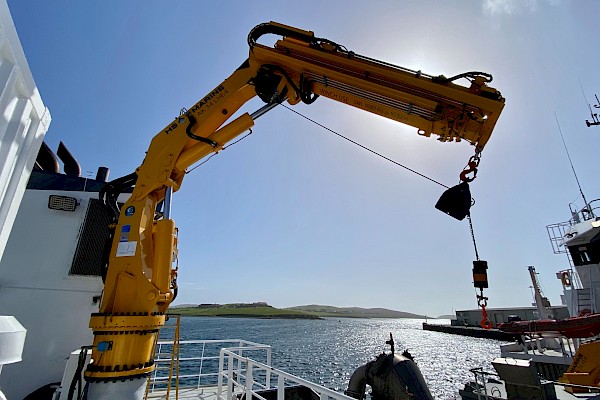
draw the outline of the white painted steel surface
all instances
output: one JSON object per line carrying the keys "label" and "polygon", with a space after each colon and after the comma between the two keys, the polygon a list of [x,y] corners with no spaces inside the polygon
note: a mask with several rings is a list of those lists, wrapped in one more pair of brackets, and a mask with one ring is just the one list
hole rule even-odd
{"label": "white painted steel surface", "polygon": [[0,316],[0,366],[6,364],[20,362],[22,358],[22,353],[26,335],[26,330],[17,320],[14,316]]}
{"label": "white painted steel surface", "polygon": [[97,400],[140,400],[144,399],[146,384],[147,380],[145,379],[139,378],[130,380],[107,383],[103,382],[88,382],[87,394],[86,398]]}
{"label": "white painted steel surface", "polygon": [[[215,385],[207,382],[215,381],[219,374],[217,362],[220,358],[220,352],[223,347],[241,356],[251,354],[264,353],[261,357],[265,359],[267,365],[271,365],[271,346],[239,339],[226,339],[222,340],[187,340],[179,342],[180,354],[191,354],[190,348],[197,347],[201,348],[199,356],[188,356],[179,358],[179,369],[187,372],[179,374],[179,388],[200,388]],[[162,368],[170,364],[171,360],[170,352],[173,342],[160,340],[157,344],[155,362],[156,368],[151,377],[149,389],[150,397],[153,393],[162,392],[168,379],[167,373],[161,374]],[[186,384],[193,378],[195,385]],[[211,360],[213,365],[211,369]]]}
{"label": "white painted steel surface", "polygon": [[34,163],[40,147],[51,120],[50,113],[43,103],[29,68],[7,5],[6,0],[0,0],[0,161],[2,165],[0,173],[0,258],[3,253]]}
{"label": "white painted steel surface", "polygon": [[[0,379],[0,386],[9,399],[20,399],[41,386],[54,382],[60,382],[68,357],[73,350],[92,343],[93,335],[88,326],[90,313],[98,311],[98,304],[92,300],[101,294],[103,285],[100,277],[69,275],[70,270],[90,198],[97,198],[98,194],[93,192],[75,192],[27,189],[0,264],[0,302],[3,312],[15,316],[28,331],[22,362],[5,366]],[[48,209],[48,196],[53,194],[75,197],[79,204],[74,212]]]}
{"label": "white painted steel surface", "polygon": [[[356,400],[351,397],[277,369],[271,366],[234,353],[236,349],[221,349],[219,365],[219,380],[217,386],[217,400],[233,400],[237,395],[246,394],[246,399],[255,398],[265,400],[258,392],[263,389],[276,389],[278,400],[284,399],[286,387],[298,385],[309,388],[315,392],[321,400]],[[276,378],[277,385],[272,385],[272,380]]]}

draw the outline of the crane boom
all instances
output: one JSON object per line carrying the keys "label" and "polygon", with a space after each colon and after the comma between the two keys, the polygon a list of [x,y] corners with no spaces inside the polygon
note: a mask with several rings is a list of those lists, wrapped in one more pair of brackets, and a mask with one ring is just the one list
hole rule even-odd
{"label": "crane boom", "polygon": [[[177,248],[176,227],[169,214],[171,194],[180,188],[187,168],[204,157],[220,150],[230,141],[253,126],[256,118],[283,101],[292,105],[302,102],[310,104],[322,96],[416,127],[422,136],[438,135],[441,141],[468,141],[480,152],[487,142],[504,105],[504,99],[497,90],[487,86],[492,77],[483,73],[467,73],[451,78],[431,76],[358,55],[331,41],[317,38],[310,32],[272,22],[257,26],[248,37],[250,47],[249,58],[223,82],[169,124],[152,139],[144,160],[134,173],[110,182],[101,193],[101,197],[114,213],[109,253],[106,258],[105,285],[99,312],[91,316],[90,323],[94,336],[92,363],[88,365],[85,376],[90,386],[89,399],[102,398],[104,390],[99,382],[141,382],[154,369],[153,358],[154,343],[165,318],[164,314],[176,293],[176,271],[171,267]],[[266,103],[264,108],[253,114],[245,113],[225,124],[244,104],[257,95]],[[270,47],[257,42],[264,34],[275,34],[284,37]],[[121,208],[117,204],[118,194],[133,186],[132,195]],[[469,78],[470,86],[464,87],[454,83],[459,78]],[[133,389],[121,398],[132,398]]]}
{"label": "crane boom", "polygon": [[[486,85],[492,80],[489,74],[478,72],[470,72],[450,78],[432,76],[356,54],[329,40],[315,38],[312,32],[303,34],[302,39],[289,35],[280,40],[272,47],[257,44],[256,39],[268,32],[281,32],[286,28],[279,24],[271,23],[257,26],[249,35],[251,50],[250,61],[259,68],[266,68],[281,72],[296,91],[296,98],[287,99],[294,104],[300,100],[305,101],[315,94],[322,95],[329,98],[418,128],[418,133],[425,136],[438,135],[441,141],[459,141],[464,138],[482,151],[489,138],[504,105],[504,100],[498,91]],[[471,84],[468,88],[452,83],[459,78],[471,78]]]}

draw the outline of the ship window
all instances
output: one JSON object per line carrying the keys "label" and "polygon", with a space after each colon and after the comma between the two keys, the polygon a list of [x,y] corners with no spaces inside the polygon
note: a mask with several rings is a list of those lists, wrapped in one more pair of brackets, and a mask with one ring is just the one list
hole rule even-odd
{"label": "ship window", "polygon": [[80,231],[79,239],[69,274],[72,275],[97,276],[101,276],[102,255],[106,241],[109,235],[108,226],[111,220],[108,212],[99,200],[90,198],[85,218]]}
{"label": "ship window", "polygon": [[580,253],[582,260],[582,262],[587,263],[589,263],[591,261],[589,255],[585,251]]}
{"label": "ship window", "polygon": [[594,264],[600,263],[600,240],[592,239],[588,244],[568,247],[570,253],[572,257],[573,262],[576,266]]}
{"label": "ship window", "polygon": [[585,247],[579,247],[579,255],[582,263],[585,264],[590,263],[591,261],[589,254],[587,252],[587,248]]}

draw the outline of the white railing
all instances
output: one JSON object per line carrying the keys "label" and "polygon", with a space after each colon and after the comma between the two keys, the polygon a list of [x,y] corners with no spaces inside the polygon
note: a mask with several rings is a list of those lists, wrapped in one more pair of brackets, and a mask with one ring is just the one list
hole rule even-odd
{"label": "white railing", "polygon": [[[265,360],[266,365],[271,365],[271,350],[270,346],[239,339],[229,339],[227,340],[191,340],[179,342],[179,358],[175,360],[179,374],[177,379],[179,388],[199,388],[207,386],[216,386],[219,375],[219,368],[220,352],[222,348],[226,348],[240,357],[250,354],[254,357]],[[172,366],[172,359],[173,341],[158,341],[155,359],[156,366],[149,383],[149,393],[165,390],[166,386],[169,382],[169,370]],[[241,370],[240,366],[236,366],[235,371]]]}
{"label": "white railing", "polygon": [[[277,369],[271,366],[272,351],[271,346],[238,339],[229,340],[200,340],[180,341],[178,387],[188,389],[205,389],[209,387],[216,388],[217,394],[216,400],[238,400],[245,394],[245,400],[267,400],[260,391],[269,389],[276,393],[276,400],[284,400],[284,390],[293,386],[301,386],[313,391],[320,400],[356,400],[345,395]],[[148,394],[161,394],[169,382],[168,370],[171,366],[172,341],[159,341],[157,345],[155,362],[156,368],[150,380]]]}
{"label": "white railing", "polygon": [[[276,394],[276,400],[285,400],[285,389],[294,386],[301,386],[313,391],[321,400],[356,400],[343,394],[274,368],[270,365],[265,364],[240,355],[237,348],[225,348],[220,351],[219,368],[219,373],[217,385],[217,400],[228,400],[241,399],[244,395],[246,400],[266,400],[260,391],[272,389]],[[272,385],[272,381],[276,381],[276,385]]]}

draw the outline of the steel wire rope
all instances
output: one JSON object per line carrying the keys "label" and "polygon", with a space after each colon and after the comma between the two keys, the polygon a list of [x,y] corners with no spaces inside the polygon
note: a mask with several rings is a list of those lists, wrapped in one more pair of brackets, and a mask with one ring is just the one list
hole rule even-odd
{"label": "steel wire rope", "polygon": [[[417,171],[394,160],[363,145],[310,118],[295,110],[283,104],[279,105],[320,127],[336,135],[349,142],[382,158],[419,176],[443,187],[447,189],[450,187],[440,182]],[[206,159],[192,168],[186,171],[186,174],[188,174],[197,168],[206,163],[213,157],[219,153],[215,152]],[[222,148],[223,150],[236,144],[253,133],[250,129],[249,133],[237,140]]]}
{"label": "steel wire rope", "polygon": [[294,113],[322,128],[361,148],[370,152],[384,159],[417,175],[441,186],[447,189],[451,188],[450,187],[440,182],[417,171],[400,163],[357,142],[320,123],[285,105],[281,103],[281,106]]}
{"label": "steel wire rope", "polygon": [[[419,176],[443,187],[449,189],[450,187],[440,182],[417,171],[398,162],[359,143],[322,124],[283,104],[279,104],[284,108],[294,113],[316,125],[336,135],[349,142],[382,158]],[[476,259],[479,260],[479,256],[477,247],[470,213],[467,216],[469,221],[470,229],[475,251]],[[215,152],[202,162],[187,171],[186,174],[191,172],[207,162],[214,156],[219,154]],[[236,144],[253,133],[251,129],[248,134],[233,142],[228,145],[223,147],[223,150]]]}
{"label": "steel wire rope", "polygon": [[[279,105],[303,118],[351,143],[380,157],[419,176],[443,187],[449,189],[450,187],[438,181],[419,172],[373,150],[355,141],[316,121],[289,107],[280,103]],[[476,260],[480,260],[471,217],[470,212],[467,215],[472,241],[473,243]],[[219,152],[215,152],[208,157],[208,158],[184,173],[188,174],[197,168],[206,163]],[[232,146],[238,143],[252,134],[251,128],[248,133],[239,139],[223,147],[222,150]],[[476,202],[472,199],[472,205]]]}
{"label": "steel wire rope", "polygon": [[[351,143],[380,157],[417,175],[448,189],[451,188],[450,187],[438,181],[404,165],[381,154],[349,138],[318,122],[283,104],[280,105],[286,109],[304,118],[322,128],[338,136]],[[470,212],[467,215],[472,241],[477,262],[480,260],[471,217]],[[471,199],[472,205],[475,203],[473,199]]]}
{"label": "steel wire rope", "polygon": [[475,235],[473,227],[473,225],[470,213],[470,211],[467,215],[468,220],[471,234],[472,240],[474,247],[474,248],[476,259],[478,262],[480,259],[476,242]]}
{"label": "steel wire rope", "polygon": [[[419,176],[443,187],[449,189],[450,187],[438,181],[419,172],[373,150],[351,139],[328,127],[283,104],[280,103],[281,106],[290,111],[320,127],[359,147],[372,153],[382,158]],[[475,251],[476,259],[479,260],[479,256],[470,213],[467,215],[469,223],[470,231]],[[215,152],[206,159],[192,168],[186,171],[186,174],[188,174],[202,165],[206,163],[219,152]],[[254,132],[250,129],[248,134],[245,135],[239,139],[223,147],[222,150],[232,146],[238,143]],[[474,204],[474,200],[472,198],[472,204]]]}
{"label": "steel wire rope", "polygon": [[[426,175],[415,170],[392,159],[365,146],[351,139],[328,127],[283,104],[279,105],[318,126],[361,148],[386,160],[402,168],[449,190],[450,187]],[[205,160],[185,172],[187,174],[191,173],[194,170],[208,162],[213,157],[219,153],[215,152]],[[251,128],[248,133],[239,139],[222,148],[223,150],[236,144],[247,137],[252,133]]]}

